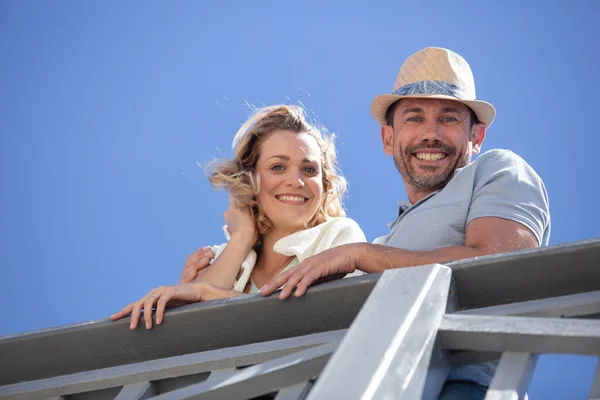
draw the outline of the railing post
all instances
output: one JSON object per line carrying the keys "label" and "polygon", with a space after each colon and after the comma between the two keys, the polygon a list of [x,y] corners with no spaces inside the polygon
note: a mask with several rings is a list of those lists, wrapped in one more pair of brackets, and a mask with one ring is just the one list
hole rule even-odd
{"label": "railing post", "polygon": [[[339,398],[355,398],[368,399],[377,398],[422,399],[438,328],[445,312],[450,285],[451,271],[447,266],[435,264],[425,266],[385,271],[376,286],[309,394],[308,399]],[[430,398],[435,398],[439,394],[426,391]]]}

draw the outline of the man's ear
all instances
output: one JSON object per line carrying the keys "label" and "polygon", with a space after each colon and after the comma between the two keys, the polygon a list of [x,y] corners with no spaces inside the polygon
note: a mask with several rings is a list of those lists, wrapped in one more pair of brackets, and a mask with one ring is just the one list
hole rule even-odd
{"label": "man's ear", "polygon": [[393,127],[388,125],[382,125],[381,128],[381,137],[383,145],[384,153],[387,155],[393,155]]}
{"label": "man's ear", "polygon": [[471,135],[472,149],[472,154],[477,154],[480,152],[483,141],[485,137],[486,131],[486,125],[482,123],[478,123],[473,126]]}

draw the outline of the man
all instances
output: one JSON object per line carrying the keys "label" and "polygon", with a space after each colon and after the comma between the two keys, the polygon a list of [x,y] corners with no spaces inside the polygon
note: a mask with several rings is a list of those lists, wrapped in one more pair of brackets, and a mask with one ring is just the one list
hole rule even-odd
{"label": "man", "polygon": [[[472,154],[479,154],[487,130],[495,119],[495,109],[491,104],[476,99],[474,79],[468,63],[458,54],[443,48],[426,48],[410,56],[401,67],[391,93],[378,96],[372,101],[371,114],[381,125],[381,136],[385,153],[392,156],[405,186],[409,201],[400,206],[397,218],[390,226],[390,233],[371,244],[366,243],[345,245],[331,249],[305,260],[294,268],[280,275],[261,289],[262,295],[268,295],[283,286],[279,297],[284,300],[293,293],[298,297],[304,295],[308,286],[320,278],[334,274],[352,273],[357,269],[367,272],[379,272],[389,268],[399,268],[444,262],[547,245],[550,233],[550,219],[547,193],[541,179],[523,159],[508,150],[490,150],[471,162]],[[493,365],[480,364],[453,370],[440,398],[478,399],[484,397],[493,372]],[[205,261],[198,263],[198,259],[210,257],[204,249],[194,254],[197,259],[188,262],[183,273],[192,275]]]}

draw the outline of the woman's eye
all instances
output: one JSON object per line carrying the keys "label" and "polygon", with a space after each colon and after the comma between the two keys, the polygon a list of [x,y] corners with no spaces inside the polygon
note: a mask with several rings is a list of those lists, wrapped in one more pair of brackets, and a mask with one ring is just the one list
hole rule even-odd
{"label": "woman's eye", "polygon": [[318,173],[318,170],[316,168],[312,167],[304,167],[304,172],[310,174],[314,174]]}
{"label": "woman's eye", "polygon": [[272,171],[283,171],[285,169],[283,165],[279,164],[275,165],[274,164],[271,168]]}

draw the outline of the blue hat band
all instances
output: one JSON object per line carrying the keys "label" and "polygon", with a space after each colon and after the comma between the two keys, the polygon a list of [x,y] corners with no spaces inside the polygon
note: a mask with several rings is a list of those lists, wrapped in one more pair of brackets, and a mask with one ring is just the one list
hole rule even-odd
{"label": "blue hat band", "polygon": [[392,92],[391,94],[403,96],[419,94],[431,94],[444,95],[463,100],[473,100],[473,98],[467,94],[467,92],[455,85],[447,82],[432,80],[425,81],[421,81],[408,84],[400,87]]}

